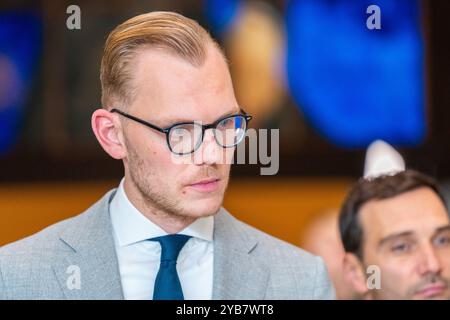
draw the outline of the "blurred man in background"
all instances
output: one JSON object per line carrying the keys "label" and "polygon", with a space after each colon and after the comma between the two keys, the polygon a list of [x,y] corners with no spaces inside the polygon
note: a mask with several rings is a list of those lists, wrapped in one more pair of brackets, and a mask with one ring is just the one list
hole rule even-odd
{"label": "blurred man in background", "polygon": [[92,128],[103,149],[113,158],[124,161],[124,178],[118,188],[109,192],[83,214],[55,225],[33,236],[0,249],[0,297],[16,299],[32,298],[115,299],[334,299],[334,291],[322,260],[299,249],[256,230],[237,220],[221,207],[229,176],[231,159],[236,145],[243,140],[249,118],[238,106],[227,64],[221,49],[198,23],[179,14],[167,12],[153,12],[132,18],[117,27],[107,39],[101,65],[102,109],[96,110],[92,117]]}
{"label": "blurred man in background", "polygon": [[349,283],[352,284],[354,290],[368,299],[450,299],[450,220],[444,201],[434,180],[427,176],[415,171],[407,170],[394,173],[359,179],[342,206],[339,219],[340,234],[346,253],[344,259],[344,271]]}
{"label": "blurred man in background", "polygon": [[341,300],[355,300],[361,298],[345,276],[343,270],[343,262],[345,254],[344,248],[340,239],[338,223],[339,209],[331,209],[317,213],[305,227],[305,231],[301,238],[300,244],[302,248],[324,259],[327,269],[336,291],[337,298]]}

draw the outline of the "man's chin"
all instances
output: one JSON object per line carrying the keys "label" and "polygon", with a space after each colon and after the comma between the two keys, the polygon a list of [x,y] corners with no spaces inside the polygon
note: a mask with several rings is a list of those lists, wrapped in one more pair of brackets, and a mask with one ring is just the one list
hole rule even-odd
{"label": "man's chin", "polygon": [[216,214],[220,209],[222,205],[222,199],[218,200],[218,199],[200,199],[191,202],[184,210],[186,215],[193,218],[198,218],[210,216]]}

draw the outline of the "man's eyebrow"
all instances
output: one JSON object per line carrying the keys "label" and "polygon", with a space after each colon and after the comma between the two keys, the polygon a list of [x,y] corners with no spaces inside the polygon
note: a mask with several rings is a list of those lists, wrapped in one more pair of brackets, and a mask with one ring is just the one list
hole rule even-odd
{"label": "man's eyebrow", "polygon": [[450,231],[450,223],[449,225],[443,226],[436,229],[435,234],[445,231]]}
{"label": "man's eyebrow", "polygon": [[216,120],[229,116],[239,114],[241,113],[241,108],[238,108],[232,111],[227,112],[218,117]]}
{"label": "man's eyebrow", "polygon": [[379,242],[378,246],[380,247],[387,242],[394,240],[398,238],[405,237],[413,235],[414,232],[412,231],[407,231],[403,232],[392,234],[381,239]]}
{"label": "man's eyebrow", "polygon": [[[399,238],[413,235],[413,231],[407,231],[403,232],[390,235],[384,238],[379,241],[379,247],[383,245],[385,243],[396,239]],[[440,227],[435,230],[434,234],[437,234],[444,231],[450,231],[450,224],[445,226]]]}
{"label": "man's eyebrow", "polygon": [[[188,122],[199,121],[196,119],[191,119],[172,117],[162,117],[159,121],[167,126],[170,126],[177,123]],[[226,112],[217,118],[216,120],[219,119],[236,114],[239,114],[241,110],[238,106],[237,108],[231,111]]]}

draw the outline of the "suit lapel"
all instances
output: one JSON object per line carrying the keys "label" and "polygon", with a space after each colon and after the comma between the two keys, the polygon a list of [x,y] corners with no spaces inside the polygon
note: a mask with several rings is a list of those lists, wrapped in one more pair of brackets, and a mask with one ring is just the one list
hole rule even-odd
{"label": "suit lapel", "polygon": [[[60,237],[62,252],[52,266],[64,295],[69,299],[124,299],[109,212],[109,203],[114,194],[114,190],[109,192],[78,219],[76,224],[71,224]],[[264,299],[270,275],[268,268],[262,263],[251,256],[251,252],[255,249],[258,244],[256,240],[247,235],[246,229],[222,208],[216,216],[214,226],[214,260],[213,283],[213,299],[219,300],[228,299],[257,300]],[[80,289],[74,288],[70,284],[73,276],[77,276],[78,271],[80,276]]]}
{"label": "suit lapel", "polygon": [[218,300],[227,299],[257,300],[264,299],[270,275],[268,268],[251,256],[251,252],[257,245],[256,240],[248,236],[245,229],[227,212],[222,208],[215,217],[214,234],[214,255],[213,298]]}
{"label": "suit lapel", "polygon": [[[123,299],[123,295],[110,217],[109,214],[109,202],[115,191],[111,191],[85,213],[76,220],[77,224],[71,224],[60,237],[61,245],[64,249],[65,255],[58,255],[58,259],[52,266],[64,294],[69,299]],[[80,288],[78,289],[76,285],[78,275],[80,276],[79,280]]]}

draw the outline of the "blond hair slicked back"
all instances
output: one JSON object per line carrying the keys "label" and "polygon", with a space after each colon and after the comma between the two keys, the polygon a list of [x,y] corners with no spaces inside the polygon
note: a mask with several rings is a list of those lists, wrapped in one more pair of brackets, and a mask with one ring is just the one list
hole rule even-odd
{"label": "blond hair slicked back", "polygon": [[195,21],[174,12],[157,11],[136,16],[117,26],[109,35],[106,41],[101,63],[100,76],[102,91],[102,106],[107,109],[118,103],[126,106],[132,102],[136,90],[132,84],[133,77],[130,69],[130,65],[137,52],[141,49],[146,47],[162,49],[196,66],[201,66],[206,59],[208,45],[213,44],[220,49],[216,42],[212,39],[208,32]]}

